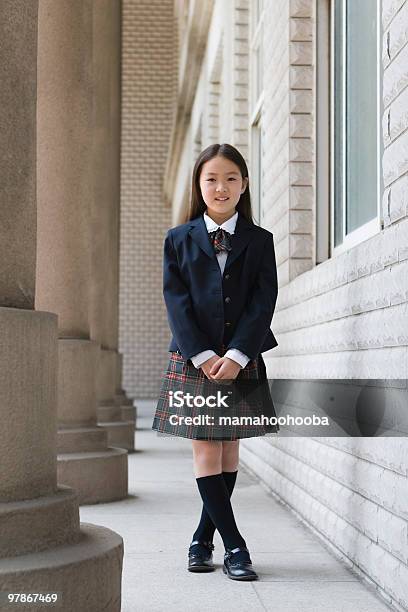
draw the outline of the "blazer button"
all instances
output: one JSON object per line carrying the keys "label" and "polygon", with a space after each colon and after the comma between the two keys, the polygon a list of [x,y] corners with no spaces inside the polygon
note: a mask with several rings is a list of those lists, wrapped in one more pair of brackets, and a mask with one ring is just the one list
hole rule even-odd
{"label": "blazer button", "polygon": [[231,298],[230,297],[226,297],[224,301],[226,302],[224,303],[229,303],[231,302]]}
{"label": "blazer button", "polygon": [[227,327],[231,326],[231,322],[227,322],[229,321],[225,322],[225,326]]}
{"label": "blazer button", "polygon": [[229,276],[231,275],[227,274],[224,276],[225,280],[227,280],[231,277]]}

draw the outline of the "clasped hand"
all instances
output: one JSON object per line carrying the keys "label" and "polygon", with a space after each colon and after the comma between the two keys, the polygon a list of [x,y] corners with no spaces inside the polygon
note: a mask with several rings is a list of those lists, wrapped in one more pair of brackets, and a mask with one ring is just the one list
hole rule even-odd
{"label": "clasped hand", "polygon": [[208,379],[217,381],[224,380],[234,380],[238,376],[241,366],[233,360],[227,357],[220,357],[217,354],[206,361],[201,365],[201,368]]}

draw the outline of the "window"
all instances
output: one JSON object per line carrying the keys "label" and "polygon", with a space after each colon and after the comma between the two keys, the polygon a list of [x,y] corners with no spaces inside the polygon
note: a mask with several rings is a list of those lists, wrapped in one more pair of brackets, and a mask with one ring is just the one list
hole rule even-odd
{"label": "window", "polygon": [[331,147],[332,225],[331,236],[332,254],[344,251],[379,231],[381,176],[380,168],[381,152],[380,124],[381,106],[379,91],[380,42],[379,27],[379,0],[332,0],[332,41],[331,54],[332,88]]}
{"label": "window", "polygon": [[250,87],[250,156],[251,160],[250,165],[252,171],[251,182],[251,190],[254,218],[257,223],[261,223],[262,211],[262,118],[263,92],[263,45],[262,41],[263,35],[263,0],[252,0],[251,5],[251,13],[250,18],[251,22],[250,33],[251,31],[250,50],[250,74],[251,78]]}

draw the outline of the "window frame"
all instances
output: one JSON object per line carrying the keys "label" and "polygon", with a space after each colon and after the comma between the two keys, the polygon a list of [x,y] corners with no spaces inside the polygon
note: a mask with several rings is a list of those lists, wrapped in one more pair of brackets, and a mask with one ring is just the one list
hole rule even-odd
{"label": "window frame", "polygon": [[[347,186],[347,179],[342,181],[342,201],[343,239],[341,244],[334,246],[335,231],[334,222],[335,192],[335,98],[335,17],[335,4],[336,0],[332,0],[331,4],[330,27],[330,97],[331,101],[330,108],[330,256],[334,257],[344,252],[379,233],[383,227],[381,202],[382,198],[382,167],[381,163],[383,146],[382,139],[382,114],[383,110],[381,72],[382,59],[381,16],[381,0],[376,0],[377,28],[376,64],[377,68],[376,110],[377,120],[376,124],[377,180],[376,190],[377,196],[376,216],[372,219],[349,233],[345,234],[347,208],[346,190]],[[347,77],[346,70],[343,70],[341,83],[343,95],[342,104],[342,142],[346,144],[346,133]],[[342,64],[346,67],[346,21],[345,17],[346,3],[350,0],[344,0],[342,20],[342,35],[344,43],[342,49]],[[346,147],[342,149],[342,176],[346,177]]]}

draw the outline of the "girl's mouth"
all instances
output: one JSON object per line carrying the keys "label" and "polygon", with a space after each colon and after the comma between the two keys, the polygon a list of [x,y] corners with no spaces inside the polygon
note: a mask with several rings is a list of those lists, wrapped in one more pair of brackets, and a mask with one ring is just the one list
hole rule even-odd
{"label": "girl's mouth", "polygon": [[220,201],[225,201],[229,199],[229,197],[224,197],[222,198],[215,198],[215,200]]}

